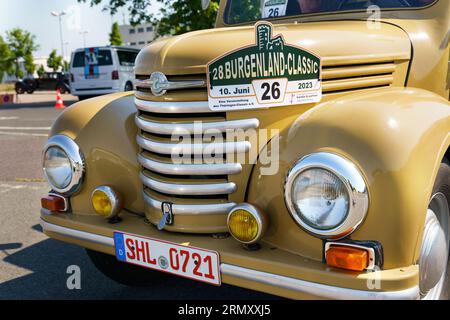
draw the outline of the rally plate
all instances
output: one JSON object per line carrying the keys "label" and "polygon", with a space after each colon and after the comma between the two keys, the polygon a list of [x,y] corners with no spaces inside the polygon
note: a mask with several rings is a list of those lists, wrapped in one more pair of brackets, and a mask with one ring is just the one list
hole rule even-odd
{"label": "rally plate", "polygon": [[221,285],[219,254],[213,251],[178,244],[119,232],[115,232],[114,235],[116,258],[120,261],[171,274],[219,286]]}

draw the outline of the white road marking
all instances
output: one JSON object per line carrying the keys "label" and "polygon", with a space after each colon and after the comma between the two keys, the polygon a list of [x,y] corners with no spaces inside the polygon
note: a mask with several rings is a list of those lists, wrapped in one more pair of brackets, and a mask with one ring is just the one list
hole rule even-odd
{"label": "white road marking", "polygon": [[0,194],[9,192],[10,191],[24,189],[35,190],[39,190],[42,188],[37,186],[23,185],[14,185],[4,184],[0,184],[0,188],[5,189],[0,191]]}
{"label": "white road marking", "polygon": [[0,117],[0,120],[15,120],[19,119],[19,117]]}
{"label": "white road marking", "polygon": [[49,130],[52,128],[50,127],[0,127],[0,130],[40,130]]}
{"label": "white road marking", "polygon": [[32,133],[13,132],[8,132],[0,131],[0,135],[13,136],[27,136],[44,137],[48,137],[48,134]]}

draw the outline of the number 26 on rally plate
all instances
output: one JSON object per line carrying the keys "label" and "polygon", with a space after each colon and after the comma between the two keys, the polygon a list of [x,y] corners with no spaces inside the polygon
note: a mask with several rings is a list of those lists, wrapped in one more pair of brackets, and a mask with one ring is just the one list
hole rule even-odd
{"label": "number 26 on rally plate", "polygon": [[252,85],[257,99],[259,104],[272,103],[281,103],[284,101],[288,80],[287,78],[281,78],[277,79],[266,79],[256,80],[252,81]]}

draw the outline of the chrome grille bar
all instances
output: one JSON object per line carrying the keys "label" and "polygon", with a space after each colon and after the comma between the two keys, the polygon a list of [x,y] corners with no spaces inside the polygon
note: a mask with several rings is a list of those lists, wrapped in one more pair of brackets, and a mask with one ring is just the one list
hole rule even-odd
{"label": "chrome grille bar", "polygon": [[148,151],[166,155],[178,154],[191,155],[203,155],[206,149],[211,153],[219,154],[236,153],[244,153],[249,151],[251,147],[251,143],[248,141],[218,143],[191,144],[187,143],[167,143],[155,141],[145,137],[138,135],[136,140],[139,146],[143,149]]}
{"label": "chrome grille bar", "polygon": [[212,112],[209,108],[208,101],[182,102],[160,102],[148,101],[136,98],[135,97],[135,102],[137,109],[146,112],[166,114],[192,113],[207,113]]}
{"label": "chrome grille bar", "polygon": [[230,194],[236,191],[238,189],[234,183],[221,183],[213,184],[209,183],[205,184],[178,184],[167,183],[160,181],[154,179],[147,176],[141,172],[140,177],[144,185],[155,191],[166,194],[177,195],[211,195]]}
{"label": "chrome grille bar", "polygon": [[[236,206],[236,203],[230,202],[225,202],[227,203],[207,204],[196,205],[188,204],[173,204],[172,207],[173,213],[176,217],[176,215],[227,215],[232,208]],[[147,205],[149,205],[151,209],[156,210],[161,210],[162,202],[151,197],[144,191],[143,193],[144,199]]]}
{"label": "chrome grille bar", "polygon": [[224,175],[239,174],[242,170],[242,165],[238,163],[209,164],[183,164],[165,163],[157,161],[147,158],[140,154],[138,156],[138,160],[141,165],[148,170],[162,174],[175,175],[191,175],[195,176],[202,175]]}
{"label": "chrome grille bar", "polygon": [[[147,120],[139,116],[136,116],[136,125],[142,130],[153,133],[166,135],[181,134],[199,134],[211,131],[225,132],[228,130],[245,129],[255,129],[259,127],[259,119],[250,119],[229,121],[211,122],[200,122],[199,126],[194,123],[181,123],[159,122]],[[198,129],[201,132],[197,132]]]}

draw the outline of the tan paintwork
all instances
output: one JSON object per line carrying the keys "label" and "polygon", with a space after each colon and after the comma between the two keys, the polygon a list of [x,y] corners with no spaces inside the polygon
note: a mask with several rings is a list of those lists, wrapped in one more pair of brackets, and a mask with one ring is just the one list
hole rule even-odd
{"label": "tan paintwork", "polygon": [[[402,290],[418,284],[417,259],[425,214],[437,169],[450,145],[449,72],[449,57],[450,1],[440,1],[426,9],[387,11],[378,29],[367,29],[366,13],[357,12],[306,16],[275,21],[274,34],[283,34],[286,42],[300,45],[322,56],[324,65],[324,98],[319,105],[304,105],[226,113],[227,120],[258,117],[263,129],[276,129],[280,131],[280,169],[278,175],[264,176],[260,174],[261,165],[245,165],[241,174],[228,177],[238,185],[238,191],[228,199],[237,203],[245,201],[258,205],[270,215],[270,225],[260,251],[246,252],[234,239],[214,240],[210,236],[158,231],[142,219],[126,214],[122,223],[112,226],[94,213],[89,200],[91,191],[98,185],[111,185],[124,195],[126,208],[146,215],[153,223],[160,217],[160,213],[147,212],[142,197],[142,184],[139,178],[140,167],[136,159],[139,149],[136,143],[135,107],[132,94],[114,94],[79,103],[67,109],[54,124],[51,135],[65,134],[76,140],[87,158],[86,179],[80,192],[71,198],[73,215],[52,215],[43,211],[42,218],[49,222],[83,231],[110,236],[114,229],[180,243],[188,242],[195,246],[219,251],[223,262],[324,284],[366,290],[367,275],[329,269],[322,262],[323,242],[300,229],[289,216],[283,200],[283,187],[286,173],[296,160],[312,152],[328,150],[351,158],[364,174],[369,187],[370,205],[368,216],[352,239],[381,241],[385,254],[385,264],[381,276],[383,290]],[[158,41],[142,51],[137,60],[136,75],[147,76],[157,70],[175,78],[205,78],[205,66],[211,60],[228,51],[255,42],[253,25],[227,27],[219,14],[217,29],[200,31]],[[207,100],[206,90],[171,92],[161,97],[142,94],[137,97],[155,101],[194,101]],[[223,282],[294,298],[316,298],[226,276]],[[96,245],[50,233],[51,237],[112,254],[111,248]],[[178,220],[178,226],[188,225],[207,226],[213,222],[191,217]],[[374,76],[356,84],[345,78],[361,75]],[[385,87],[347,92],[342,90],[378,84]],[[364,67],[335,68],[338,65],[353,64],[364,61]],[[214,223],[223,226],[223,218],[216,216]],[[264,147],[270,140],[270,136],[259,143]],[[224,11],[226,1],[221,1],[220,13]],[[383,62],[371,67],[370,62]]]}

